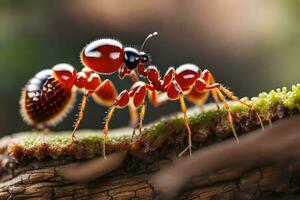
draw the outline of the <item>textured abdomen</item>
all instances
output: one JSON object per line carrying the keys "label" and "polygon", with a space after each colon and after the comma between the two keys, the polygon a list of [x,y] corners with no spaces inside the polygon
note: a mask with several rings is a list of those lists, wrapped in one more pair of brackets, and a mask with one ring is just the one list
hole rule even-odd
{"label": "textured abdomen", "polygon": [[34,126],[39,127],[51,126],[57,124],[68,112],[72,108],[74,100],[74,91],[67,89],[57,80],[52,76],[52,70],[44,70],[36,74],[28,83],[23,90],[20,102],[21,108],[21,113],[25,121],[29,124]]}

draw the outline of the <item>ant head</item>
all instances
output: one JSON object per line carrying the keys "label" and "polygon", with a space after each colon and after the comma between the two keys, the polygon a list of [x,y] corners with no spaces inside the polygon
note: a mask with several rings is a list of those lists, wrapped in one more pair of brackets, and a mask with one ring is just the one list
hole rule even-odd
{"label": "ant head", "polygon": [[124,49],[124,62],[126,67],[130,70],[134,70],[140,63],[141,59],[139,51],[136,49],[131,47],[127,47],[125,48]]}
{"label": "ant head", "polygon": [[153,33],[148,35],[145,39],[141,46],[140,50],[134,49],[136,48],[128,47],[124,48],[124,55],[125,53],[124,60],[125,66],[130,70],[134,70],[140,64],[149,64],[151,60],[148,54],[142,51],[143,48],[148,40],[159,33],[155,32]]}

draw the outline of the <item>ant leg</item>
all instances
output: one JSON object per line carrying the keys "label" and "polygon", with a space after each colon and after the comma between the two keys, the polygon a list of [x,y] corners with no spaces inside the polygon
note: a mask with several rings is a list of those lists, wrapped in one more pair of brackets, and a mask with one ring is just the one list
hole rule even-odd
{"label": "ant leg", "polygon": [[181,109],[183,113],[184,117],[184,121],[187,129],[188,131],[188,146],[177,156],[181,157],[188,149],[189,151],[190,156],[192,156],[192,139],[191,137],[192,135],[189,124],[189,120],[186,113],[186,106],[185,104],[183,95],[180,95],[179,97]]}
{"label": "ant leg", "polygon": [[139,116],[139,121],[140,122],[136,123],[136,125],[133,130],[133,134],[132,135],[131,140],[134,138],[136,129],[138,128],[139,130],[139,134],[141,134],[142,133],[143,123],[144,118],[146,109],[146,104],[144,101],[140,109]]}
{"label": "ant leg", "polygon": [[166,92],[167,90],[167,95],[169,98],[174,100],[179,99],[180,104],[182,113],[183,113],[184,122],[188,132],[188,146],[177,156],[182,156],[188,149],[189,151],[190,156],[192,156],[192,133],[189,124],[189,119],[186,113],[187,111],[187,109],[185,103],[184,98],[181,87],[180,86],[176,81],[172,81],[168,86]]}
{"label": "ant leg", "polygon": [[129,111],[131,119],[130,118],[130,123],[133,128],[132,137],[131,135],[131,139],[132,141],[135,135],[135,132],[138,126],[138,117],[137,110],[133,104],[131,103],[127,106],[129,106]]}
{"label": "ant leg", "polygon": [[[252,106],[242,101],[235,96],[234,96],[232,92],[231,92],[227,89],[221,85],[219,85],[220,90],[226,94],[226,96],[227,96],[232,99],[232,100],[237,101],[248,107],[250,110],[252,107]],[[258,119],[260,123],[260,127],[261,125],[262,130],[264,130],[264,126],[262,120],[257,111],[254,110],[257,118],[258,118]]]}
{"label": "ant leg", "polygon": [[[217,92],[215,90],[211,90],[212,94],[213,97],[216,104],[218,110],[220,109],[220,105],[219,107],[220,102]],[[210,76],[208,76],[209,80],[208,81],[209,84],[215,84],[216,82],[214,78],[210,73],[209,71]]]}
{"label": "ant leg", "polygon": [[[251,111],[252,107],[252,106],[240,100],[240,99],[233,95],[234,94],[220,84],[219,83],[215,83],[215,80],[212,74],[207,70],[205,70],[205,75],[204,75],[206,79],[211,80],[212,84],[206,87],[206,89],[209,89],[216,88],[217,90],[221,90],[226,96],[235,101],[239,102],[244,105],[248,107]],[[255,113],[257,118],[258,118],[260,125],[263,131],[264,129],[264,127],[263,122],[257,111],[254,110]],[[214,93],[214,91],[216,90],[212,90],[213,95]]]}
{"label": "ant leg", "polygon": [[138,86],[138,88],[134,92],[132,98],[133,106],[134,104],[135,108],[140,108],[139,117],[139,121],[137,125],[139,128],[140,135],[142,132],[142,126],[145,114],[146,108],[145,100],[147,93],[148,89],[148,85],[143,83],[142,85]]}
{"label": "ant leg", "polygon": [[136,129],[138,128],[138,125],[136,125],[133,127],[133,131],[131,136],[131,140],[132,142],[135,136]]}
{"label": "ant leg", "polygon": [[235,138],[236,140],[238,144],[239,142],[239,140],[237,134],[233,125],[233,120],[230,107],[229,106],[225,99],[224,95],[217,89],[216,90],[216,91],[220,99],[223,101],[224,105],[224,106],[228,112],[228,118],[229,124],[231,128]]}
{"label": "ant leg", "polygon": [[123,108],[128,105],[130,97],[128,92],[127,90],[123,90],[119,95],[115,102],[110,108],[105,119],[104,133],[103,148],[103,156],[105,160],[106,158],[106,144],[109,128],[109,126],[108,126],[114,112],[116,108]]}
{"label": "ant leg", "polygon": [[153,106],[157,107],[167,102],[168,100],[169,102],[169,100],[168,96],[163,93],[162,94],[158,94],[158,92],[157,91],[153,91],[149,90],[148,97],[148,98],[150,102]]}
{"label": "ant leg", "polygon": [[143,103],[140,110],[139,121],[139,129],[140,135],[142,133],[143,121],[145,116],[146,108],[146,104],[144,101]]}
{"label": "ant leg", "polygon": [[214,90],[210,91],[212,92],[212,95],[216,104],[217,108],[218,111],[220,108],[220,104],[219,106],[220,103],[217,92]]}
{"label": "ant leg", "polygon": [[[135,135],[135,131],[138,125],[138,122],[137,111],[133,104],[131,102],[129,105],[129,110],[131,119],[130,122],[131,126],[133,126],[134,127],[132,135],[131,140],[133,139]],[[132,71],[130,75],[130,78],[133,83],[135,83],[139,81],[139,78],[136,72],[134,71]]]}
{"label": "ant leg", "polygon": [[133,127],[137,126],[138,122],[138,115],[137,110],[132,103],[129,103],[128,105],[130,117],[130,125]]}
{"label": "ant leg", "polygon": [[105,160],[106,158],[106,144],[109,128],[109,121],[110,121],[115,110],[115,106],[113,105],[109,110],[106,117],[105,121],[104,132],[103,147],[103,156]]}
{"label": "ant leg", "polygon": [[76,141],[77,140],[75,134],[76,131],[80,124],[81,120],[82,120],[84,115],[84,111],[86,106],[87,99],[89,96],[90,95],[89,92],[86,92],[83,96],[80,108],[78,115],[78,117],[75,123],[74,128],[72,132],[72,143]]}

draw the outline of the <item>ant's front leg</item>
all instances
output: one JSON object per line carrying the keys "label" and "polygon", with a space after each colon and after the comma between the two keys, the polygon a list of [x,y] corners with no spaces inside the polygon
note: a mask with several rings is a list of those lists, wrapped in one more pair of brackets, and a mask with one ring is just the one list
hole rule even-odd
{"label": "ant's front leg", "polygon": [[150,86],[151,85],[148,85],[143,82],[140,82],[136,84],[131,88],[132,94],[131,92],[132,100],[133,104],[135,108],[140,108],[139,113],[139,120],[138,125],[140,135],[142,132],[143,124],[144,116],[145,118],[146,106],[145,99],[147,94],[147,90],[149,90]]}
{"label": "ant's front leg", "polygon": [[189,119],[187,115],[187,110],[186,105],[184,99],[183,92],[179,84],[174,80],[168,85],[167,90],[167,95],[170,99],[175,100],[179,99],[181,110],[183,114],[184,122],[186,126],[188,133],[188,146],[178,155],[181,156],[187,151],[189,151],[189,155],[192,156],[192,132],[191,132]]}
{"label": "ant's front leg", "polygon": [[[142,133],[143,123],[144,118],[146,109],[146,104],[147,103],[143,102],[141,107],[140,108],[138,120],[133,127],[134,127],[133,130],[132,137],[131,135],[131,140],[133,140],[135,136],[136,129],[139,129],[139,134],[141,134]],[[135,108],[134,106],[135,110],[138,110]]]}
{"label": "ant's front leg", "polygon": [[136,109],[140,107],[141,107],[140,118],[139,126],[142,127],[142,123],[145,113],[145,107],[146,109],[144,102],[146,95],[147,91],[146,84],[142,82],[136,82],[132,87],[130,91],[124,90],[120,93],[115,102],[110,108],[105,120],[104,132],[103,149],[103,157],[106,158],[106,145],[109,128],[109,123],[116,108],[120,108],[121,109],[129,105],[130,101],[131,98],[132,100],[133,105]]}
{"label": "ant's front leg", "polygon": [[127,90],[123,90],[118,96],[113,105],[110,107],[105,119],[105,123],[103,132],[104,132],[103,146],[102,151],[103,149],[103,156],[105,160],[106,158],[106,144],[108,137],[109,127],[109,123],[112,118],[114,112],[116,108],[120,108],[121,109],[127,106],[129,102],[130,97],[129,94]]}
{"label": "ant's front leg", "polygon": [[134,84],[133,85],[130,90],[130,94],[131,100],[129,106],[134,107],[132,108],[135,112],[140,107],[138,120],[134,127],[132,136],[132,140],[135,134],[135,130],[138,128],[141,135],[142,132],[143,122],[145,114],[146,108],[145,98],[147,94],[147,89],[148,91],[151,87],[151,86],[141,81],[139,81]]}

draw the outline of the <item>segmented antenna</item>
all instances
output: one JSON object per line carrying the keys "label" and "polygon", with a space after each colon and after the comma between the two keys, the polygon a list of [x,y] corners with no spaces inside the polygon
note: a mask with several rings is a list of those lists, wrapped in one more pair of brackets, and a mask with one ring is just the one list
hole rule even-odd
{"label": "segmented antenna", "polygon": [[140,51],[141,52],[143,48],[144,47],[146,42],[152,37],[158,35],[158,33],[157,32],[153,32],[153,33],[148,35],[143,42],[141,46]]}

